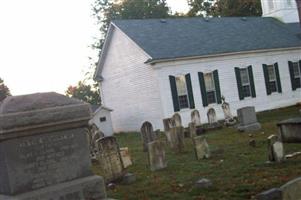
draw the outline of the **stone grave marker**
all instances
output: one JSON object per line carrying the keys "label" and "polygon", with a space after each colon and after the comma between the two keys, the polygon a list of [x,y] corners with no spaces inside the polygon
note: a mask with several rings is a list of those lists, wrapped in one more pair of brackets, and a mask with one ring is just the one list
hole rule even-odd
{"label": "stone grave marker", "polygon": [[158,140],[148,143],[148,158],[151,172],[152,171],[154,171],[166,168],[167,166],[165,155],[164,143]]}
{"label": "stone grave marker", "polygon": [[163,119],[164,130],[164,134],[165,134],[167,142],[170,143],[170,130],[173,126],[174,128],[174,123],[172,119],[173,118],[165,118],[167,119]]}
{"label": "stone grave marker", "polygon": [[267,138],[268,151],[268,160],[272,162],[280,162],[284,160],[285,158],[284,153],[283,144],[276,135],[272,135]]}
{"label": "stone grave marker", "polygon": [[297,200],[301,199],[301,177],[300,177],[298,178],[297,178],[288,182],[282,186],[281,185],[280,189],[282,192],[282,200]]}
{"label": "stone grave marker", "polygon": [[224,96],[222,99],[223,103],[222,104],[222,109],[224,114],[225,120],[225,125],[227,126],[231,126],[235,124],[236,124],[236,120],[234,119],[230,109],[230,107],[229,103],[226,102]]}
{"label": "stone grave marker", "polygon": [[195,151],[195,153],[197,160],[203,159],[205,158],[209,158],[210,156],[210,151],[209,146],[207,142],[205,137],[203,136],[197,136],[199,137],[194,137],[193,140],[194,147]]}
{"label": "stone grave marker", "polygon": [[194,122],[190,122],[189,125],[189,134],[191,138],[193,138],[197,136],[197,130],[196,126]]}
{"label": "stone grave marker", "polygon": [[207,113],[208,122],[209,124],[213,124],[217,123],[217,119],[215,110],[213,109],[215,108],[210,108]]}
{"label": "stone grave marker", "polygon": [[255,110],[255,107],[251,107],[251,106],[249,107],[244,107],[237,110],[237,113],[239,124],[237,128],[240,131],[247,131],[245,132],[252,131],[256,131],[261,129],[261,125],[258,123]]}
{"label": "stone grave marker", "polygon": [[126,168],[132,165],[131,157],[129,151],[128,147],[122,147],[124,148],[120,148],[120,153],[122,160],[124,168]]}
{"label": "stone grave marker", "polygon": [[286,120],[282,121],[278,123],[277,124],[279,132],[279,140],[283,142],[284,143],[301,143],[301,117],[297,117],[299,118],[293,118]]}
{"label": "stone grave marker", "polygon": [[40,199],[47,200],[56,200],[89,199],[93,200],[106,198],[105,185],[102,177],[93,175],[90,169],[91,167],[86,131],[91,114],[89,105],[78,100],[69,98],[63,95],[55,93],[35,93],[37,94],[7,97],[2,103],[0,107],[0,199],[13,200],[36,200]]}
{"label": "stone grave marker", "polygon": [[120,153],[118,144],[115,137],[111,136],[110,136],[99,139],[97,142],[98,153],[97,158],[100,164],[100,167],[103,173],[104,179],[105,177],[106,182],[109,182],[120,179],[125,173],[124,167]]}
{"label": "stone grave marker", "polygon": [[141,134],[143,142],[143,151],[146,152],[147,150],[147,144],[150,142],[154,141],[156,139],[156,135],[154,131],[153,132],[153,127],[151,123],[147,121],[143,123],[141,129]]}
{"label": "stone grave marker", "polygon": [[175,113],[172,118],[173,122],[171,123],[173,123],[175,127],[181,127],[182,126],[182,122],[181,117],[179,113]]}
{"label": "stone grave marker", "polygon": [[191,122],[195,124],[195,126],[201,126],[201,122],[200,115],[198,110],[193,110],[191,113]]}
{"label": "stone grave marker", "polygon": [[172,150],[178,153],[181,152],[185,151],[184,150],[185,145],[184,144],[184,129],[181,125],[180,127],[175,127],[171,129],[170,134],[170,146]]}

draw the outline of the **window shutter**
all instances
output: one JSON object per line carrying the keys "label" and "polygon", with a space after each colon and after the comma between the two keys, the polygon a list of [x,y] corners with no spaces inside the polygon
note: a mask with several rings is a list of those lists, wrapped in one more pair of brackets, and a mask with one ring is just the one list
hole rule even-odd
{"label": "window shutter", "polygon": [[203,104],[204,107],[208,106],[207,96],[206,91],[204,79],[204,74],[202,72],[198,72],[199,80],[200,87],[202,96],[202,100]]}
{"label": "window shutter", "polygon": [[277,79],[278,93],[282,93],[282,89],[280,76],[279,72],[278,63],[275,63],[274,65],[275,69],[276,79]]}
{"label": "window shutter", "polygon": [[256,93],[254,81],[253,75],[252,66],[249,66],[248,69],[249,77],[251,88],[251,93],[252,97],[256,97]]}
{"label": "window shutter", "polygon": [[288,62],[290,75],[291,80],[292,90],[296,90],[295,80],[294,77],[293,62],[290,61]]}
{"label": "window shutter", "polygon": [[271,93],[271,91],[269,85],[269,80],[268,69],[266,64],[263,64],[263,69],[265,81],[266,89],[267,96],[268,95],[272,94]]}
{"label": "window shutter", "polygon": [[242,88],[241,78],[240,73],[240,69],[237,67],[235,67],[235,71],[237,83],[239,98],[241,100],[245,99],[244,98]]}
{"label": "window shutter", "polygon": [[169,76],[171,90],[173,103],[174,108],[174,112],[176,112],[180,110],[179,105],[177,90],[176,84],[176,80],[174,76]]}
{"label": "window shutter", "polygon": [[190,108],[193,109],[195,108],[194,99],[192,87],[190,74],[189,73],[185,75],[186,82],[188,95]]}
{"label": "window shutter", "polygon": [[213,72],[215,87],[216,91],[217,103],[220,104],[222,103],[221,96],[220,86],[219,81],[218,70],[214,70]]}

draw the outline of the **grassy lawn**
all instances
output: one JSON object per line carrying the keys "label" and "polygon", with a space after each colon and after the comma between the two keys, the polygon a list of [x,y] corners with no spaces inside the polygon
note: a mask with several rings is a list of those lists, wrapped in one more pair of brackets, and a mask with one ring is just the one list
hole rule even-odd
{"label": "grassy lawn", "polygon": [[[147,153],[142,152],[142,142],[138,133],[126,134],[122,134],[117,136],[120,147],[128,146],[134,164],[126,170],[137,175],[137,181],[131,185],[119,185],[113,190],[108,190],[109,197],[124,200],[164,200],[168,199],[177,200],[188,200],[192,199],[203,200],[217,200],[252,199],[257,193],[274,187],[278,187],[290,180],[301,175],[301,157],[294,158],[283,163],[277,164],[266,164],[267,156],[267,150],[266,139],[269,135],[277,133],[276,122],[287,118],[299,116],[299,108],[295,107],[287,108],[265,112],[258,114],[258,118],[262,125],[263,130],[253,133],[257,147],[251,147],[248,143],[250,139],[248,133],[241,133],[232,128],[226,128],[206,133],[207,141],[211,150],[211,159],[196,161],[191,140],[185,138],[186,148],[186,152],[178,155],[171,152],[167,146],[166,150],[168,163],[168,167],[162,171],[151,172],[148,166]],[[209,178],[213,183],[213,188],[201,190],[194,188],[194,182],[201,178]],[[296,151],[301,151],[301,144],[284,144],[286,154]],[[96,164],[93,167],[94,172],[101,175],[101,172]]]}

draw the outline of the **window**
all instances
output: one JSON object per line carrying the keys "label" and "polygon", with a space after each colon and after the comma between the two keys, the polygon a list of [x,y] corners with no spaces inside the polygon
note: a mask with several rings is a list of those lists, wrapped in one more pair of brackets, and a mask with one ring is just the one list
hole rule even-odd
{"label": "window", "polygon": [[179,105],[180,109],[187,108],[189,108],[189,103],[187,90],[186,85],[186,80],[184,75],[180,75],[182,76],[177,76],[176,79],[176,85],[178,96]]}
{"label": "window", "polygon": [[100,117],[100,122],[105,122],[106,121],[106,117]]}
{"label": "window", "polygon": [[301,86],[301,73],[300,69],[301,71],[301,65],[300,67],[298,62],[293,62],[293,71],[296,87],[296,88],[300,88]]}
{"label": "window", "polygon": [[244,69],[240,69],[241,82],[242,86],[242,92],[244,97],[250,97],[251,95],[251,88],[250,84],[249,75],[247,68],[242,68]]}
{"label": "window", "polygon": [[277,82],[276,74],[274,65],[269,65],[267,66],[268,76],[269,80],[268,85],[269,88],[271,93],[273,92],[277,92],[278,91]]}
{"label": "window", "polygon": [[192,87],[190,74],[189,73],[185,75],[175,76],[170,75],[169,77],[172,100],[173,104],[174,112],[178,112],[182,109],[187,108],[194,109],[195,107],[193,93]]}
{"label": "window", "polygon": [[215,84],[214,80],[213,73],[206,73],[205,75],[204,73],[204,78],[206,91],[207,101],[208,104],[216,103],[216,95]]}
{"label": "window", "polygon": [[274,0],[268,0],[268,6],[270,10],[273,10],[274,8]]}

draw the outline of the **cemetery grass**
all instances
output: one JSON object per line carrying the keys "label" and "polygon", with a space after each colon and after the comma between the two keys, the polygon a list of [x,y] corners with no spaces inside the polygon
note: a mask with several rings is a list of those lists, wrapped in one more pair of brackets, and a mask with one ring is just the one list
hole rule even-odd
{"label": "cemetery grass", "polygon": [[[117,184],[115,189],[108,189],[108,197],[124,200],[188,200],[192,199],[199,200],[218,200],[253,199],[256,194],[274,187],[278,187],[290,180],[301,175],[301,157],[297,157],[278,164],[266,164],[267,158],[267,148],[266,139],[269,135],[277,133],[276,123],[281,120],[298,116],[300,107],[295,106],[261,113],[257,115],[260,123],[262,124],[262,130],[252,133],[253,137],[250,137],[248,133],[241,133],[232,128],[225,127],[222,129],[209,132],[206,134],[207,140],[211,150],[211,159],[196,161],[191,139],[185,138],[186,150],[183,154],[174,154],[166,145],[166,157],[168,161],[168,168],[154,172],[150,171],[148,166],[147,153],[142,151],[142,142],[139,133],[123,134],[116,135],[119,143],[120,147],[129,147],[130,153],[134,164],[126,170],[137,175],[137,181],[130,185]],[[194,188],[194,183],[201,178],[208,178],[214,183],[211,189],[201,189]],[[284,144],[286,154],[301,150],[301,144]],[[101,176],[102,173],[97,164],[93,164],[93,171]],[[251,147],[248,143],[250,139],[256,139],[256,147]]]}

